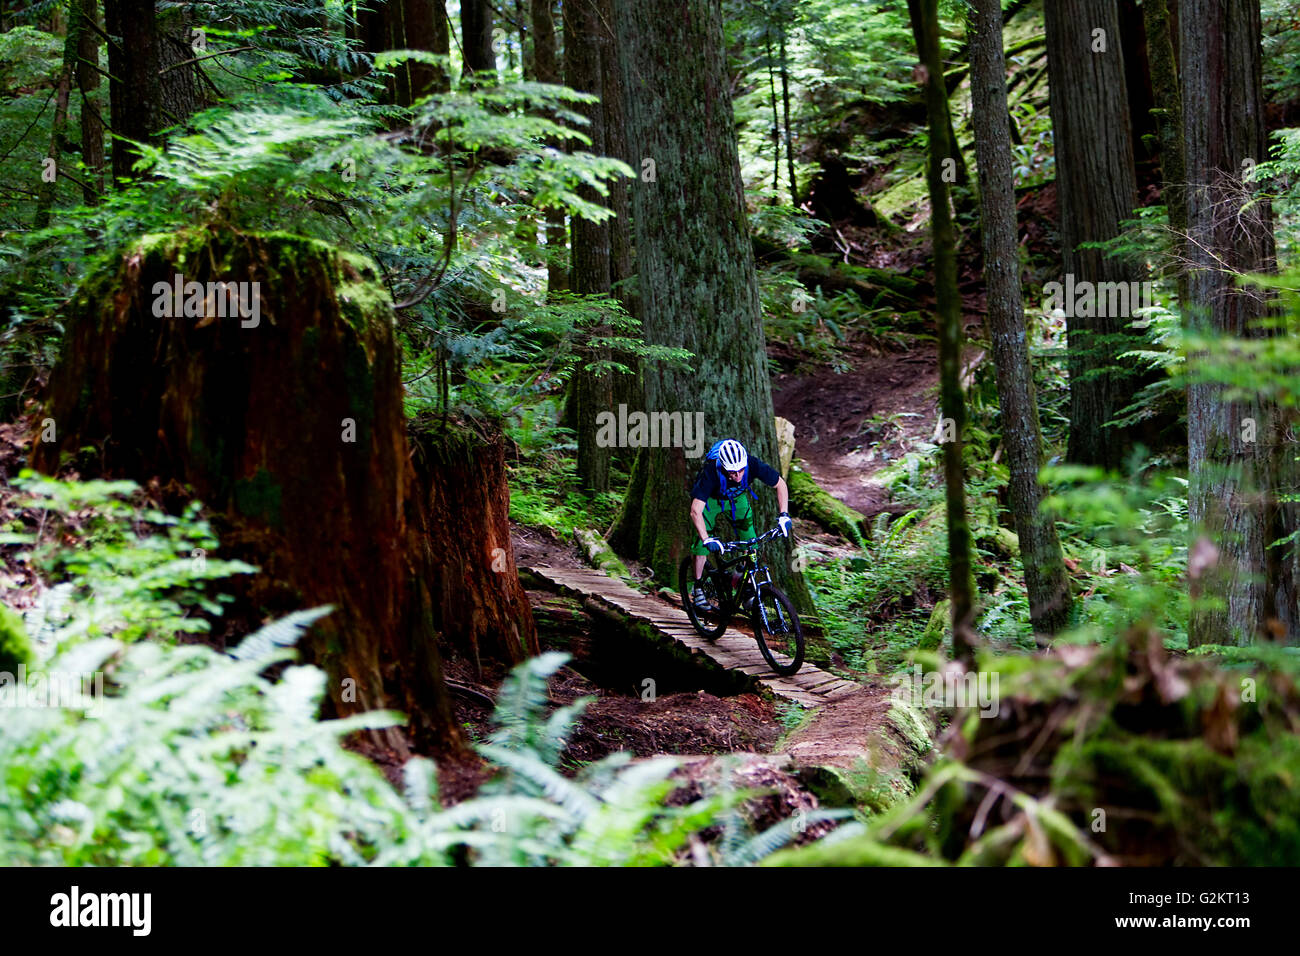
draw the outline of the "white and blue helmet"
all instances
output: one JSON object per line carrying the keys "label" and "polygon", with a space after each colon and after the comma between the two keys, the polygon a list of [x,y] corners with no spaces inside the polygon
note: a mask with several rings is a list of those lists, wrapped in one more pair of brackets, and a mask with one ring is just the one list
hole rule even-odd
{"label": "white and blue helmet", "polygon": [[747,453],[743,445],[735,440],[724,440],[719,447],[717,460],[720,466],[724,471],[743,471],[747,466]]}

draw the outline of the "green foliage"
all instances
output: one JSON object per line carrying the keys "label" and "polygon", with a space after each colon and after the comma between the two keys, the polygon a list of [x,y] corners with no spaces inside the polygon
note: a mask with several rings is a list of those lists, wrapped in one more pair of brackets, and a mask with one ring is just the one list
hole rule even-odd
{"label": "green foliage", "polygon": [[[62,524],[43,569],[77,568],[96,582],[102,565],[139,580],[109,593],[76,580],[64,590],[62,614],[68,621],[113,622],[97,627],[63,625],[44,637],[40,673],[50,679],[94,675],[85,708],[4,699],[6,717],[0,728],[0,860],[9,865],[446,865],[461,859],[473,865],[663,865],[689,861],[746,866],[800,834],[791,821],[718,851],[704,849],[698,836],[752,794],[729,787],[682,805],[669,805],[675,760],[635,762],[623,751],[567,777],[558,772],[564,748],[585,700],[547,715],[547,680],[568,658],[550,653],[524,663],[502,684],[492,737],[478,750],[502,771],[477,797],[446,810],[439,809],[434,765],[421,757],[405,764],[403,793],[395,792],[376,766],[342,746],[347,735],[396,725],[401,715],[376,711],[333,722],[316,720],[326,676],[316,667],[292,665],[292,645],[329,607],[297,612],[248,636],[228,655],[204,646],[111,637],[167,634],[176,615],[206,603],[184,573],[170,578],[169,598],[150,591],[170,562],[169,546],[143,534],[146,527],[178,532],[180,541],[215,544],[193,516],[173,522],[126,500],[136,489],[128,483],[70,483],[24,478],[23,491]],[[129,544],[148,555],[124,565],[113,552]],[[246,569],[210,560],[206,577],[218,577]],[[738,823],[728,815],[723,830],[734,835]],[[808,823],[834,818],[813,814]]]}
{"label": "green foliage", "polygon": [[0,605],[0,672],[16,673],[20,666],[30,666],[34,659],[33,650],[21,617],[7,607]]}
{"label": "green foliage", "polygon": [[[1287,783],[1300,771],[1300,751],[1291,728],[1300,706],[1295,680],[1300,662],[1289,648],[1227,669],[1208,654],[1198,661],[1170,659],[1160,650],[1160,634],[1132,626],[1103,649],[1073,647],[1048,656],[982,654],[977,667],[999,674],[1000,713],[988,720],[971,711],[952,713],[965,761],[946,755],[925,775],[913,799],[867,824],[841,828],[836,840],[773,857],[768,864],[819,865],[1076,865],[1128,863],[1151,865],[1293,865],[1300,856],[1296,790]],[[1036,746],[1028,751],[1014,741],[1032,735]],[[1141,619],[1146,611],[1138,605],[1132,619]]]}
{"label": "green foliage", "polygon": [[246,563],[215,558],[218,543],[196,501],[177,517],[147,505],[135,484],[128,481],[59,481],[24,471],[14,484],[24,494],[18,503],[42,514],[39,526],[30,534],[9,535],[9,544],[22,544],[30,548],[15,555],[18,562],[28,562],[53,586],[33,613],[34,635],[40,643],[63,644],[111,636],[127,642],[142,638],[169,639],[181,634],[200,634],[210,629],[206,616],[219,616],[227,599],[207,592],[208,581],[257,570]]}
{"label": "green foliage", "polygon": [[1060,466],[1044,469],[1044,479],[1054,491],[1043,507],[1055,517],[1066,557],[1076,562],[1087,586],[1076,604],[1078,632],[1097,642],[1106,642],[1136,618],[1167,633],[1172,646],[1186,646],[1188,607],[1185,579],[1188,528],[1185,478],[1146,466],[1139,458],[1134,460],[1126,477],[1080,466]]}
{"label": "green foliage", "polygon": [[[1273,160],[1257,165],[1255,172],[1256,180],[1263,183],[1265,192],[1271,199],[1276,220],[1275,234],[1279,262],[1283,269],[1300,267],[1300,127],[1274,131]],[[1295,82],[1300,85],[1300,66],[1296,66]],[[1300,55],[1300,44],[1295,51]]]}

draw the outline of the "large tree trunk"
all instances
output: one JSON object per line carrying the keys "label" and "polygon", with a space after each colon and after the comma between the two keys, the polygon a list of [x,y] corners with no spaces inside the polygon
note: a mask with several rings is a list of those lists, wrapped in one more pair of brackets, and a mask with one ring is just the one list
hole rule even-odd
{"label": "large tree trunk", "polygon": [[[1050,107],[1054,136],[1064,272],[1077,282],[1129,282],[1144,278],[1132,263],[1105,257],[1101,250],[1080,248],[1082,244],[1117,237],[1122,219],[1131,218],[1137,201],[1131,126],[1116,0],[1053,0],[1044,6],[1050,78]],[[1070,461],[1119,468],[1124,458],[1130,436],[1104,425],[1130,402],[1141,381],[1136,372],[1119,370],[1121,353],[1139,347],[1142,336],[1127,328],[1131,315],[1076,315],[1076,311],[1110,311],[1087,308],[1076,310],[1067,302],[1071,407],[1068,456]]]}
{"label": "large tree trunk", "polygon": [[181,125],[207,104],[198,63],[192,62],[197,54],[193,47],[193,30],[196,25],[192,6],[177,6],[158,11],[158,28],[161,108],[163,127]]}
{"label": "large tree trunk", "polygon": [[[718,0],[616,0],[614,20],[620,35],[630,154],[642,158],[633,188],[633,211],[644,340],[648,343],[686,348],[695,354],[689,371],[649,362],[644,370],[644,408],[649,412],[678,412],[703,425],[697,454],[718,438],[735,437],[765,462],[778,462],[773,408],[755,266],[747,224],[729,84],[723,52],[722,17]],[[671,581],[689,538],[689,486],[703,460],[687,457],[682,447],[643,447],[638,453],[624,507],[610,542],[650,565],[660,581]],[[771,559],[772,572],[802,607],[811,603],[801,575],[791,570],[788,545]],[[760,489],[755,509],[757,531],[775,523],[775,496]]]}
{"label": "large tree trunk", "polygon": [[[360,33],[364,48],[372,53],[396,49],[424,50],[446,57],[450,50],[450,31],[443,0],[379,0],[370,8],[359,12]],[[447,92],[450,88],[450,74],[447,68],[431,64],[408,61],[396,66],[386,81],[389,99],[397,105],[406,106],[429,94]]]}
{"label": "large tree trunk", "polygon": [[981,202],[981,230],[987,298],[987,319],[996,371],[1003,439],[1010,475],[1009,492],[1029,600],[1032,626],[1037,634],[1056,634],[1065,628],[1069,620],[1070,591],[1054,521],[1040,510],[1045,493],[1037,478],[1042,462],[1040,427],[1027,342],[1027,328],[1021,294],[1016,212],[1000,0],[974,0],[969,29],[972,107]]}
{"label": "large tree trunk", "polygon": [[[76,297],[65,351],[51,378],[45,415],[56,420],[58,442],[34,445],[33,466],[51,474],[58,468],[61,454],[94,445],[94,470],[170,488],[186,486],[221,518],[222,556],[242,557],[261,567],[241,598],[260,614],[331,603],[336,611],[312,627],[303,655],[329,674],[327,713],[342,714],[391,707],[408,714],[410,735],[421,751],[461,747],[444,684],[436,625],[452,643],[514,662],[536,646],[515,574],[504,517],[505,493],[500,459],[470,440],[419,442],[424,457],[413,467],[403,418],[399,355],[391,303],[376,280],[373,264],[309,240],[202,233],[139,244],[111,271],[87,281]],[[260,282],[258,314],[253,318],[159,317],[160,304],[170,303],[175,275],[189,281]],[[403,735],[385,731],[375,742],[404,753]],[[209,291],[205,308],[215,311],[218,294]]]}
{"label": "large tree trunk", "polygon": [[[601,446],[597,439],[598,429],[597,416],[613,409],[611,375],[593,373],[588,366],[578,370],[574,383],[577,442],[577,474],[581,487],[587,492],[598,493],[610,490],[610,448]],[[610,55],[609,44],[599,18],[596,0],[568,0],[564,7],[565,63],[566,85],[578,91],[600,95],[603,90],[602,75]],[[611,290],[610,259],[610,225],[608,220],[598,223],[574,216],[571,229],[570,288],[579,295],[608,295]],[[590,124],[584,130],[591,139],[590,151],[598,156],[606,153],[605,122],[601,102],[581,104],[579,109]],[[600,202],[602,198],[591,186],[579,189],[579,195],[587,201]],[[608,350],[599,350],[592,359],[608,361]],[[595,332],[606,335],[608,328],[598,327]]]}
{"label": "large tree trunk", "polygon": [[941,61],[937,0],[907,0],[922,69],[930,137],[930,150],[927,177],[931,208],[939,347],[940,401],[944,427],[951,423],[952,433],[944,436],[943,449],[954,658],[970,666],[974,657],[973,622],[975,607],[971,552],[971,538],[966,509],[963,456],[965,407],[960,378],[962,342],[961,301],[957,284],[955,235],[947,186],[943,176],[944,160],[953,156],[957,146],[950,136],[950,117]]}
{"label": "large tree trunk", "polygon": [[[1184,0],[1180,14],[1184,124],[1186,136],[1188,241],[1187,321],[1193,331],[1244,338],[1268,335],[1256,322],[1268,313],[1268,302],[1258,290],[1234,287],[1235,274],[1274,271],[1275,255],[1270,204],[1245,173],[1265,156],[1267,146],[1261,85],[1261,30],[1258,0]],[[1271,400],[1229,397],[1221,384],[1195,381],[1200,367],[1224,362],[1228,349],[1220,347],[1211,355],[1189,354],[1193,385],[1189,388],[1188,445],[1191,483],[1189,510],[1194,535],[1209,542],[1192,549],[1195,557],[1219,548],[1217,562],[1195,561],[1189,571],[1195,601],[1189,627],[1189,644],[1248,642],[1263,634],[1297,640],[1296,563],[1268,544],[1296,528],[1294,505],[1280,505],[1276,495],[1295,490],[1294,445],[1285,440],[1286,421]],[[1204,605],[1205,599],[1218,600],[1219,608]]]}
{"label": "large tree trunk", "polygon": [[129,140],[154,144],[159,130],[163,127],[159,34],[156,21],[155,0],[104,0],[106,31],[111,39],[108,50],[111,126],[116,135],[112,143],[112,175],[117,180],[132,178],[132,167],[139,154]]}

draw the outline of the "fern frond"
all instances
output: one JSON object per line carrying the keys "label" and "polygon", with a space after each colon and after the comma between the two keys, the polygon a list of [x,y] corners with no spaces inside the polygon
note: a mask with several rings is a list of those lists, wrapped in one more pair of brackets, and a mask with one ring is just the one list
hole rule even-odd
{"label": "fern frond", "polygon": [[549,798],[554,800],[580,820],[595,811],[601,804],[600,799],[561,775],[532,754],[527,752],[519,753],[492,744],[484,744],[477,747],[478,752],[491,761],[508,769],[537,787]]}
{"label": "fern frond", "polygon": [[278,648],[291,646],[297,642],[311,625],[333,611],[333,605],[327,605],[291,613],[285,617],[266,625],[247,637],[230,653],[237,661],[259,661],[270,656]]}

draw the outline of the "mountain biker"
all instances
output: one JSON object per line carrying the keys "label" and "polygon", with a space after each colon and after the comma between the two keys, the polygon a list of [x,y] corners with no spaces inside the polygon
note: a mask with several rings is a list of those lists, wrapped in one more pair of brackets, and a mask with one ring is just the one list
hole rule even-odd
{"label": "mountain biker", "polygon": [[723,544],[712,535],[717,516],[728,510],[734,534],[741,539],[754,538],[753,512],[747,495],[756,497],[749,488],[750,479],[756,479],[776,489],[779,510],[778,526],[783,536],[790,537],[792,524],[788,511],[788,486],[778,471],[758,458],[749,456],[741,443],[733,439],[724,439],[713,446],[693,485],[690,518],[699,538],[689,549],[695,557],[692,600],[697,609],[708,610],[710,605],[699,583],[708,552],[721,553]]}

